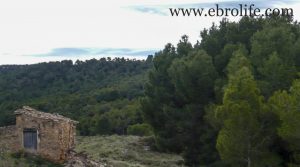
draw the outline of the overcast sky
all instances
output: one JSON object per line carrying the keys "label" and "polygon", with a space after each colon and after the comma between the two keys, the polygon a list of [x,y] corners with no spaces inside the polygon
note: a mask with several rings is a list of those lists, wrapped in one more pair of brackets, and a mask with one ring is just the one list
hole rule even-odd
{"label": "overcast sky", "polygon": [[[77,59],[83,60],[87,59],[105,57],[125,57],[141,59],[163,48],[165,44],[170,42],[176,44],[183,34],[187,34],[194,44],[199,38],[200,31],[204,28],[209,28],[213,22],[217,22],[222,18],[214,17],[173,17],[168,13],[169,7],[215,7],[215,2],[224,5],[221,7],[229,7],[237,5],[240,3],[247,4],[253,3],[259,7],[290,7],[294,9],[295,18],[299,21],[300,15],[300,0],[255,0],[249,1],[221,0],[217,1],[213,0],[110,0],[106,1],[100,0],[0,0],[0,64],[29,64],[47,61],[56,61],[66,59],[76,60]],[[228,18],[234,20],[239,18]]]}

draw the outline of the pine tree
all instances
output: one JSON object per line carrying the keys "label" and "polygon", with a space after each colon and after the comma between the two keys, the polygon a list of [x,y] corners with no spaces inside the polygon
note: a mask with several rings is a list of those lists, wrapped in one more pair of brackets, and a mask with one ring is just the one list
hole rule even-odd
{"label": "pine tree", "polygon": [[[265,105],[262,97],[252,74],[248,66],[248,63],[244,63],[247,59],[241,54],[236,54],[231,60],[228,66],[229,85],[226,87],[222,105],[216,107],[215,113],[222,123],[220,131],[217,140],[217,148],[223,161],[227,162],[234,166],[243,166],[252,167],[270,165],[275,165],[279,163],[278,159],[275,154],[272,154],[269,150],[269,146],[272,142],[272,134],[268,134],[269,132],[268,128],[270,128],[268,123],[262,117],[266,111],[265,110]],[[234,69],[239,66],[233,64],[245,65],[239,69]]]}
{"label": "pine tree", "polygon": [[300,142],[299,144],[300,136],[300,107],[299,101],[300,99],[300,80],[295,80],[289,92],[285,91],[279,91],[275,92],[273,96],[269,100],[269,104],[272,112],[278,115],[280,120],[280,124],[277,129],[278,134],[283,141],[284,144],[282,149],[283,149],[286,155],[285,164],[289,164],[291,166],[300,166]]}

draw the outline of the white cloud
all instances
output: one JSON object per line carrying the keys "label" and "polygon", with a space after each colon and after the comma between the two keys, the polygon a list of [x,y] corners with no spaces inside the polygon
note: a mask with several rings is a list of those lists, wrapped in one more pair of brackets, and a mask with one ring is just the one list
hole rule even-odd
{"label": "white cloud", "polygon": [[[167,42],[176,43],[182,34],[186,34],[190,36],[193,43],[199,38],[200,31],[205,27],[210,27],[212,22],[217,22],[221,18],[213,17],[191,17],[187,18],[155,15],[147,13],[142,13],[128,9],[128,6],[153,5],[159,5],[213,2],[210,0],[166,0],[162,1],[156,0],[112,0],[108,1],[94,0],[6,0],[0,1],[0,64],[9,64],[14,63],[18,64],[27,63],[33,63],[61,59],[50,57],[41,58],[26,56],[41,53],[48,53],[54,48],[64,48],[68,47],[73,48],[118,48],[153,49],[162,48]],[[87,54],[86,58],[90,58]]]}

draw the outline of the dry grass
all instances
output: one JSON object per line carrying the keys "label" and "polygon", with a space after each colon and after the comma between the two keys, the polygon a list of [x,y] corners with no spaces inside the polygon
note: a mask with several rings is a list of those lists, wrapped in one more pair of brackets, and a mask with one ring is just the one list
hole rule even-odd
{"label": "dry grass", "polygon": [[104,136],[82,137],[77,137],[77,144],[76,151],[79,152],[85,151],[92,159],[99,161],[105,162],[115,167],[182,167],[183,161],[182,157],[178,155],[161,153],[149,150],[148,142],[146,142],[149,138],[140,137],[134,136],[120,136],[115,135],[111,136]]}

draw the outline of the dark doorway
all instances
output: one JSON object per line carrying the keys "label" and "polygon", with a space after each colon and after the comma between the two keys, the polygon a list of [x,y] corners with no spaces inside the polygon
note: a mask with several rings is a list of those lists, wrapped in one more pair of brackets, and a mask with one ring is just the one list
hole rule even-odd
{"label": "dark doorway", "polygon": [[37,130],[33,129],[24,129],[23,134],[24,144],[24,148],[26,149],[33,150],[37,150]]}

